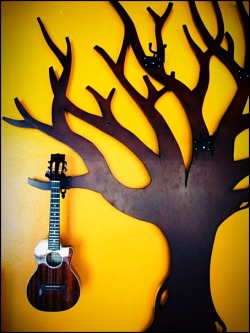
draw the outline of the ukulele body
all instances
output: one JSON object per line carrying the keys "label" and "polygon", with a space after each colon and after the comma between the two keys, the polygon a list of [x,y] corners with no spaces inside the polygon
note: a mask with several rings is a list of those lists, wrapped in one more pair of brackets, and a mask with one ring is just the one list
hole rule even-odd
{"label": "ukulele body", "polygon": [[71,262],[73,254],[73,247],[63,247],[60,245],[60,250],[53,251],[48,249],[48,240],[44,239],[36,245],[34,253],[37,265],[38,265],[37,269],[31,278],[27,286],[27,297],[31,305],[37,309],[43,311],[62,311],[72,308],[77,302],[80,295],[80,285],[78,279],[71,269]]}

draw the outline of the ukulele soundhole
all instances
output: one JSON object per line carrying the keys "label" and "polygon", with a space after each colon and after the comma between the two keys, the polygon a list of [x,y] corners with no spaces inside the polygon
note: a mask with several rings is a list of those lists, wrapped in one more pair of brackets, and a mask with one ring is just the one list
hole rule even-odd
{"label": "ukulele soundhole", "polygon": [[46,261],[48,265],[49,266],[53,268],[57,268],[58,267],[62,264],[63,260],[63,259],[59,253],[55,252],[53,252],[49,253],[46,257]]}

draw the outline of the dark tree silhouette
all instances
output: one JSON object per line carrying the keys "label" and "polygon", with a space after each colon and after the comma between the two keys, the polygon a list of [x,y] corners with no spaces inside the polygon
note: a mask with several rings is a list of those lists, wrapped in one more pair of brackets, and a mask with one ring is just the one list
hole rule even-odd
{"label": "dark tree silhouette", "polygon": [[[212,249],[217,229],[229,216],[238,211],[249,207],[249,199],[248,188],[237,190],[233,189],[239,181],[248,175],[249,158],[234,161],[234,142],[237,135],[249,127],[249,114],[242,114],[248,98],[249,85],[248,62],[249,57],[248,34],[248,16],[242,2],[235,2],[245,35],[245,60],[243,69],[234,59],[234,42],[229,32],[225,32],[223,18],[218,2],[212,2],[218,26],[216,38],[213,38],[206,28],[198,12],[195,1],[188,1],[194,23],[207,47],[204,53],[190,35],[187,25],[183,25],[183,30],[189,44],[197,59],[200,69],[197,85],[191,90],[175,77],[175,73],[166,74],[164,66],[166,47],[162,39],[162,29],[171,12],[173,4],[169,3],[163,15],[159,16],[149,6],[147,9],[155,24],[156,52],[150,43],[151,58],[146,55],[139,40],[135,26],[129,15],[118,1],[109,2],[121,18],[125,28],[123,41],[118,59],[114,61],[102,47],[96,45],[94,48],[103,59],[125,89],[144,113],[155,132],[158,140],[159,153],[153,152],[135,135],[120,124],[112,114],[111,106],[115,88],[111,90],[109,95],[106,99],[90,86],[86,88],[98,102],[102,116],[93,115],[81,109],[68,99],[67,94],[72,59],[70,39],[66,37],[67,51],[65,56],[51,39],[39,17],[38,21],[47,44],[60,62],[63,69],[58,79],[52,66],[48,70],[54,96],[52,106],[52,125],[45,124],[32,117],[19,100],[15,98],[16,106],[24,120],[16,120],[4,117],[3,119],[14,126],[37,129],[67,145],[77,152],[87,166],[88,173],[70,178],[69,187],[89,189],[100,193],[117,209],[138,219],[149,221],[161,229],[170,245],[171,253],[171,271],[156,295],[154,318],[147,331],[190,332],[205,332],[226,331],[226,326],[216,311],[211,297],[209,273]],[[151,178],[150,183],[143,188],[130,188],[120,183],[111,172],[104,157],[94,144],[71,130],[65,116],[67,112],[105,132],[126,145],[144,164]],[[237,85],[237,89],[222,117],[214,134],[210,135],[202,114],[202,108],[209,82],[209,64],[212,56],[216,56],[232,75]],[[182,104],[188,118],[192,134],[192,155],[189,165],[185,167],[179,146],[168,125],[155,106],[158,99],[169,91],[173,92]],[[148,74],[143,77],[148,93],[146,99],[130,83],[124,73],[126,54],[130,46],[138,62]],[[49,183],[29,179],[30,184],[42,189],[49,189]],[[150,77],[161,83],[163,87],[158,91],[151,81]],[[221,46],[224,37],[227,42],[227,50]],[[167,295],[167,301],[162,299]]]}

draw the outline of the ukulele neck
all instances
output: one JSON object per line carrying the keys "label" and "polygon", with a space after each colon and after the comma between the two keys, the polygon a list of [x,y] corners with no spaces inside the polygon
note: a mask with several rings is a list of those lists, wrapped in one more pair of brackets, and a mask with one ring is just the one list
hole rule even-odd
{"label": "ukulele neck", "polygon": [[51,184],[50,205],[50,218],[49,229],[48,246],[49,250],[55,251],[60,249],[60,181],[51,180]]}

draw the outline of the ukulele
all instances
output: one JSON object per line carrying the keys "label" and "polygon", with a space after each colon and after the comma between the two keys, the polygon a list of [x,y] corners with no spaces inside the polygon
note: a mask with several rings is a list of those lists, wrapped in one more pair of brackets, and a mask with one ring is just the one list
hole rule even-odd
{"label": "ukulele", "polygon": [[48,311],[52,312],[68,310],[76,304],[80,296],[80,285],[78,280],[71,268],[71,262],[73,254],[73,247],[62,247],[60,240],[60,195],[62,179],[66,177],[64,173],[66,169],[65,155],[61,154],[51,154],[51,158],[48,170],[45,176],[49,178],[51,186],[50,201],[50,211],[49,234],[48,239],[41,240],[36,246],[34,252],[35,258],[37,265],[37,269],[29,281],[27,288],[27,297],[31,305],[37,309],[43,311]]}

